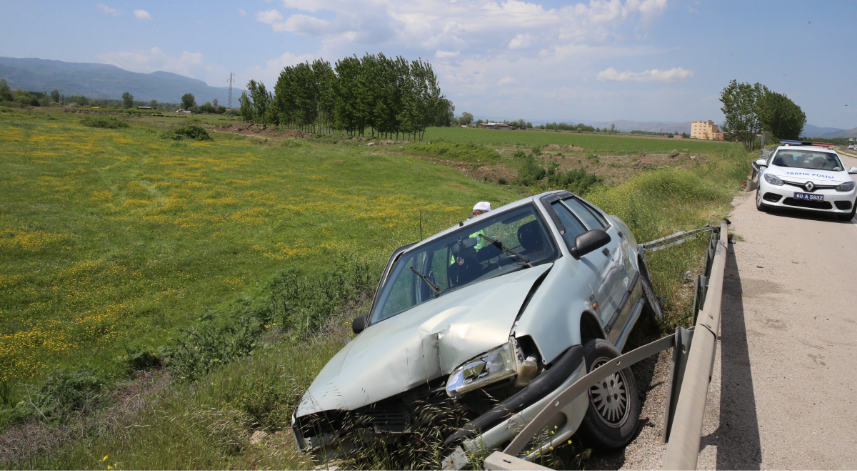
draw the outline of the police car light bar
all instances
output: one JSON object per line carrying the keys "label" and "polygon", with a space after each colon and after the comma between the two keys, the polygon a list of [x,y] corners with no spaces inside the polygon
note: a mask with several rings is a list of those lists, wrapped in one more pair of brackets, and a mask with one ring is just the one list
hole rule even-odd
{"label": "police car light bar", "polygon": [[811,146],[828,147],[832,147],[835,145],[831,143],[817,142],[804,141],[794,140],[780,140],[781,145],[790,146]]}

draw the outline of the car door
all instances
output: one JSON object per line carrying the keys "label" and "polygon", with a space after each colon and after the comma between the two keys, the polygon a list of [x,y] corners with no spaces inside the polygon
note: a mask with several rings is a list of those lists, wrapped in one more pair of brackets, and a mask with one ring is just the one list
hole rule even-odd
{"label": "car door", "polygon": [[[628,280],[626,280],[628,251],[623,249],[622,244],[624,238],[620,236],[618,230],[598,211],[578,198],[573,196],[559,201],[561,208],[554,208],[558,210],[565,210],[572,214],[587,230],[600,229],[605,231],[610,237],[610,242],[600,249],[581,257],[582,262],[595,272],[598,282],[591,287],[598,306],[596,310],[608,335],[615,320],[622,300],[627,289]],[[573,246],[574,241],[569,239],[565,241]]]}

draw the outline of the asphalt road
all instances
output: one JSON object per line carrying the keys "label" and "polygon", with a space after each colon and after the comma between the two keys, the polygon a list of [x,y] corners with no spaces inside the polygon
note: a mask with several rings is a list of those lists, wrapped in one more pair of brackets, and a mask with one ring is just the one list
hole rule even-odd
{"label": "asphalt road", "polygon": [[[831,216],[792,211],[758,212],[754,206],[755,191],[734,200],[730,229],[735,235],[735,243],[730,246],[725,272],[721,332],[708,398],[697,469],[857,469],[857,286],[857,219],[845,223]],[[641,418],[643,425],[638,437],[624,451],[595,460],[589,468],[661,469],[666,448],[660,441],[670,357],[662,354],[657,363],[641,370],[649,373],[637,383],[649,384]],[[845,167],[857,166],[857,159],[845,157]]]}

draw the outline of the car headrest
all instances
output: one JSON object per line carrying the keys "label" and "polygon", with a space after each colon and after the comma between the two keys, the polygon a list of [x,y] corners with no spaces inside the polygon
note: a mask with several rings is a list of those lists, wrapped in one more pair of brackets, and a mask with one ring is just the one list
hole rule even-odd
{"label": "car headrest", "polygon": [[541,229],[537,220],[534,220],[519,227],[517,234],[519,242],[526,251],[540,251],[544,246],[544,242]]}

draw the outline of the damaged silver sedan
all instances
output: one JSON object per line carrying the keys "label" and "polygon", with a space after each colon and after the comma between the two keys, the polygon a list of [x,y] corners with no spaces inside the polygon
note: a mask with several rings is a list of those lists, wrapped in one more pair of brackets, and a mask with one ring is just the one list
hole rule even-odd
{"label": "damaged silver sedan", "polygon": [[[352,326],[357,336],[329,361],[304,395],[292,418],[293,431],[300,449],[328,457],[351,452],[357,445],[398,438],[404,441],[426,418],[419,410],[427,405],[452,406],[461,422],[445,438],[444,467],[465,467],[469,454],[501,448],[554,397],[591,370],[619,355],[642,311],[658,309],[645,266],[633,235],[625,224],[569,192],[557,191],[526,198],[462,223],[423,241],[395,250],[383,273],[369,314],[355,319]],[[633,374],[627,368],[601,382],[562,410],[552,423],[555,443],[577,432],[592,448],[613,449],[625,446],[636,433],[640,404]]]}

